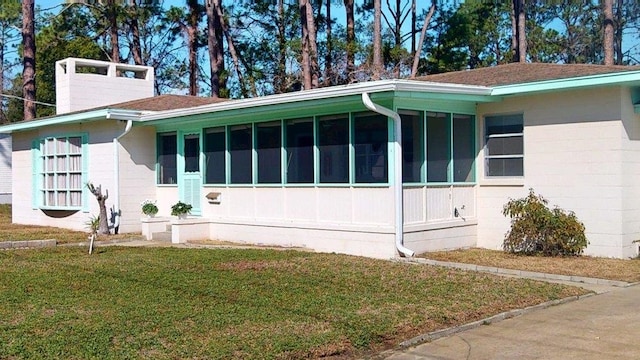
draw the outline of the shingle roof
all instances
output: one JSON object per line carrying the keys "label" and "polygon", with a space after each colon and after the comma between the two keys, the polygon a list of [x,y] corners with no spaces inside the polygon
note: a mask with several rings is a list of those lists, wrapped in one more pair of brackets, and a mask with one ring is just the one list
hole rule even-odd
{"label": "shingle roof", "polygon": [[222,102],[229,101],[229,99],[180,95],[166,94],[153,97],[140,99],[126,102],[108,105],[106,108],[113,109],[134,110],[143,111],[161,111],[188,108]]}
{"label": "shingle roof", "polygon": [[491,87],[496,86],[520,84],[549,80],[553,80],[612,73],[640,70],[639,66],[613,66],[582,64],[558,64],[536,63],[512,63],[504,65],[445,73],[417,77],[416,80],[444,83],[485,86]]}

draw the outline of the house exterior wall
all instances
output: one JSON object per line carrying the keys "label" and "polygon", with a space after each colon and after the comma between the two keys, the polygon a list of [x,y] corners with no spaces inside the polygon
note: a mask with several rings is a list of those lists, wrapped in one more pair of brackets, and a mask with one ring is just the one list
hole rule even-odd
{"label": "house exterior wall", "polygon": [[621,155],[622,167],[622,232],[621,257],[625,258],[638,256],[640,252],[640,243],[633,243],[640,239],[640,115],[636,114],[633,107],[631,92],[629,88],[621,88],[621,95],[622,123],[622,151]]}
{"label": "house exterior wall", "polygon": [[447,184],[445,185],[411,186],[405,186],[403,202],[404,214],[404,246],[419,254],[430,251],[472,247],[476,245],[477,241],[476,224],[476,184]]}
{"label": "house exterior wall", "polygon": [[[13,178],[21,181],[13,181],[14,200],[12,210],[14,223],[51,226],[83,231],[87,230],[85,223],[91,215],[97,215],[99,211],[97,201],[89,192],[82,199],[86,202],[87,210],[42,210],[34,206],[33,181],[33,163],[32,142],[37,139],[49,136],[63,136],[67,134],[88,134],[88,148],[86,154],[87,180],[97,186],[101,184],[103,193],[109,192],[109,197],[106,203],[108,213],[114,205],[116,195],[115,184],[115,164],[113,139],[124,131],[125,123],[105,120],[74,125],[54,126],[31,131],[13,133],[13,155],[15,160],[12,173]],[[139,159],[145,156],[135,153],[140,150],[133,149],[133,156],[125,149],[120,153],[121,171],[121,189],[128,189],[120,195],[125,207],[121,232],[140,231],[139,214],[133,214],[141,209],[139,203],[149,194],[144,192],[154,193],[153,183],[148,176],[153,170],[142,171],[150,165]],[[140,135],[140,142],[144,142],[144,137]],[[130,137],[130,142],[138,142]],[[154,156],[150,156],[155,161]]]}
{"label": "house exterior wall", "polygon": [[[395,257],[394,236],[393,189],[389,187],[267,187],[238,186],[236,187],[205,187],[201,189],[202,209],[202,217],[210,220],[210,239],[278,246],[311,248],[320,251],[328,251],[383,258]],[[174,186],[158,186],[156,194],[161,215],[168,215],[172,204],[178,200],[178,189]],[[210,192],[220,192],[220,203],[208,203],[204,197]]]}
{"label": "house exterior wall", "polygon": [[[524,113],[524,177],[513,179],[488,178],[484,176],[483,149],[479,150],[477,161],[479,175],[478,202],[478,246],[495,249],[501,248],[504,237],[509,228],[509,220],[502,215],[502,206],[511,198],[525,197],[530,187],[550,201],[549,205],[573,211],[585,225],[587,238],[590,242],[585,254],[609,257],[625,257],[629,252],[623,252],[623,222],[625,211],[623,203],[624,192],[623,185],[623,129],[620,88],[612,87],[543,94],[532,96],[507,98],[500,103],[482,104],[478,106],[478,144],[484,144],[484,116],[493,114]],[[634,211],[627,211],[628,216],[632,215]]]}
{"label": "house exterior wall", "polygon": [[10,135],[6,134],[0,134],[0,204],[12,203],[12,178],[11,174],[12,160],[12,139]]}
{"label": "house exterior wall", "polygon": [[141,215],[141,204],[145,199],[156,200],[155,175],[156,153],[156,133],[152,127],[133,127],[131,131],[119,140],[119,162],[120,166],[119,177],[121,218],[120,219],[120,233],[140,232],[141,226],[140,221]]}

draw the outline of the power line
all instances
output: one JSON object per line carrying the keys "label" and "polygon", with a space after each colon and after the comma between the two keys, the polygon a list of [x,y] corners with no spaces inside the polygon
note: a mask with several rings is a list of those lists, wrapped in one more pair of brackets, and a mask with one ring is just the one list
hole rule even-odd
{"label": "power line", "polygon": [[0,93],[1,98],[2,97],[18,99],[20,100],[34,102],[32,103],[43,105],[52,107],[56,107],[56,105],[54,104],[47,103],[33,100],[29,100],[22,97],[8,94]]}

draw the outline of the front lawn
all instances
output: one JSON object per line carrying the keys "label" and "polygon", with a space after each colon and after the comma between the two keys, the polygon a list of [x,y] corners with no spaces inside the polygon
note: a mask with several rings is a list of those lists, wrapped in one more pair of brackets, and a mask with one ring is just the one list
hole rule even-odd
{"label": "front lawn", "polygon": [[592,257],[587,256],[571,257],[552,257],[515,255],[501,251],[475,248],[459,250],[426,253],[419,256],[435,260],[465,263],[488,266],[547,273],[598,278],[630,282],[640,282],[640,260],[636,259],[630,260]]}
{"label": "front lawn", "polygon": [[[4,204],[0,204],[0,241],[44,240],[49,239],[56,239],[58,244],[83,242],[87,240],[88,232],[76,231],[53,227],[15,224],[12,223],[12,214],[11,205]],[[140,234],[119,234],[117,235],[102,235],[98,236],[98,240],[116,239],[141,238]]]}
{"label": "front lawn", "polygon": [[0,251],[0,358],[124,359],[129,358],[174,359],[181,358],[231,359],[318,358],[327,356],[352,357],[382,350],[419,334],[476,320],[504,311],[585,293],[582,289],[521,279],[514,279],[436,267],[392,262],[349,256],[291,251],[262,250],[101,247],[92,256],[79,248]]}

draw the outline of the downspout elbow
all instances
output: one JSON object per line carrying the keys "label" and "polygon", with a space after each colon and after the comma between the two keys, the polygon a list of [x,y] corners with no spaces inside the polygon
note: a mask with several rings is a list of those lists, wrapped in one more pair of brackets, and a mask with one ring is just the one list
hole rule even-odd
{"label": "downspout elbow", "polygon": [[401,118],[398,113],[387,108],[374,103],[366,92],[362,92],[362,103],[370,110],[388,117],[393,118],[394,122],[394,130],[395,138],[394,145],[395,149],[394,154],[394,185],[395,207],[395,246],[399,253],[406,257],[410,257],[414,256],[415,252],[407,248],[403,244],[404,228],[403,217],[403,193],[402,170],[402,148],[401,143],[402,139],[401,128]]}

